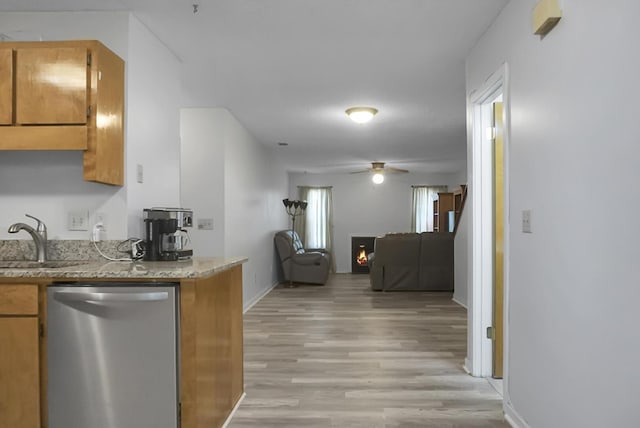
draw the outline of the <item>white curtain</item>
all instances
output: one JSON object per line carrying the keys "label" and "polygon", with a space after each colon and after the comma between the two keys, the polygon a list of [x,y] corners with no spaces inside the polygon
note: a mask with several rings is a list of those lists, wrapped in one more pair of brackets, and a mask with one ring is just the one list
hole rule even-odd
{"label": "white curtain", "polygon": [[412,207],[411,228],[413,232],[429,232],[433,231],[433,202],[437,197],[438,192],[447,192],[447,186],[412,186]]}
{"label": "white curtain", "polygon": [[299,196],[300,200],[306,200],[308,204],[305,213],[296,224],[296,230],[300,236],[304,244],[305,248],[325,248],[331,255],[331,271],[335,271],[335,264],[333,252],[333,221],[332,196],[331,187],[315,187],[299,186]]}

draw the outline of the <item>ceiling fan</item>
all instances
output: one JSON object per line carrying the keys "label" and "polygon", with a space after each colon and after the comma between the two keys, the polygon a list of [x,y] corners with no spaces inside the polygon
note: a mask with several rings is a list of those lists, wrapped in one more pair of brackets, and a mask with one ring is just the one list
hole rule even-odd
{"label": "ceiling fan", "polygon": [[368,172],[384,174],[385,173],[408,173],[408,170],[389,167],[385,167],[385,162],[372,162],[372,167],[365,170],[351,172],[351,174],[364,173],[368,173]]}
{"label": "ceiling fan", "polygon": [[372,180],[374,184],[380,184],[384,182],[384,173],[408,173],[409,171],[407,170],[389,167],[385,167],[385,162],[372,162],[372,167],[365,170],[352,172],[352,174],[363,173],[373,173]]}

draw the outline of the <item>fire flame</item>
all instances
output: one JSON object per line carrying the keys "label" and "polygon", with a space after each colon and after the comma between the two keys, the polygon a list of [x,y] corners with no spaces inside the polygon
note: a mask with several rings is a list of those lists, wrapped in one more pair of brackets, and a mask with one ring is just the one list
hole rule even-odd
{"label": "fire flame", "polygon": [[358,265],[362,266],[367,265],[367,257],[366,252],[364,248],[361,248],[356,258],[356,261]]}

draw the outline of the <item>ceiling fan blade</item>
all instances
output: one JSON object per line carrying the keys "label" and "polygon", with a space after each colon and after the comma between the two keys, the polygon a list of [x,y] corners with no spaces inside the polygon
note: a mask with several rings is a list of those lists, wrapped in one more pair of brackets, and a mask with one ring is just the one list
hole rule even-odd
{"label": "ceiling fan blade", "polygon": [[410,171],[403,169],[388,167],[384,169],[386,172],[395,173],[407,173]]}
{"label": "ceiling fan blade", "polygon": [[355,174],[368,173],[372,171],[369,169],[365,170],[350,172],[350,174]]}

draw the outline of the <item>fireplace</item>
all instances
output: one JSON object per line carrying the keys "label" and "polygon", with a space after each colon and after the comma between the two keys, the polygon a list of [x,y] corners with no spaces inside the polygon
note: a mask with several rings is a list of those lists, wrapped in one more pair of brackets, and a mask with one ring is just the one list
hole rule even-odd
{"label": "fireplace", "polygon": [[352,273],[363,274],[369,273],[369,268],[367,262],[368,261],[367,256],[374,251],[374,247],[375,237],[361,236],[352,236],[351,241],[351,247]]}

